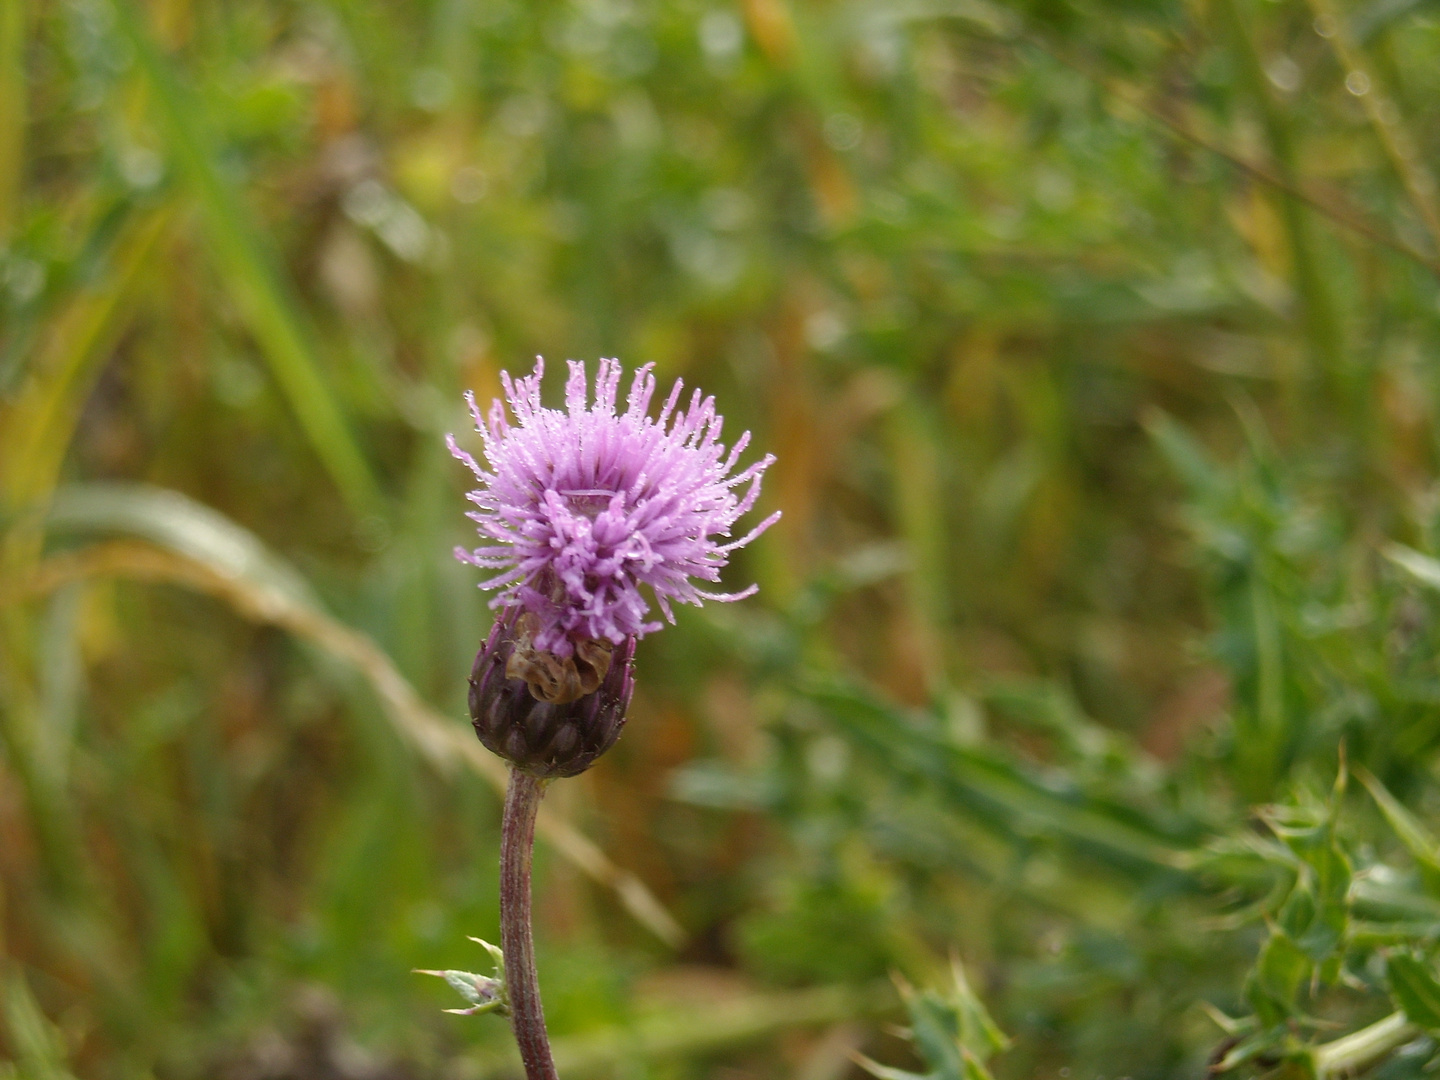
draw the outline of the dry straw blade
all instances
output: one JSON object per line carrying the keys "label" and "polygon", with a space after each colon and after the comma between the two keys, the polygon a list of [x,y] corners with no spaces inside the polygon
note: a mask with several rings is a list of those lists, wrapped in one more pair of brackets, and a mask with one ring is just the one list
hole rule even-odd
{"label": "dry straw blade", "polygon": [[[49,520],[51,531],[118,536],[44,559],[19,585],[2,591],[11,600],[48,593],[70,582],[94,578],[116,578],[179,585],[220,599],[247,619],[276,626],[314,645],[358,671],[375,691],[396,731],[439,771],[450,773],[458,766],[467,767],[502,792],[506,781],[505,768],[476,742],[471,733],[428,705],[373,639],[329,615],[301,575],[266,548],[258,538],[221,514],[178,493],[143,485],[94,484],[70,486],[57,492]],[[597,883],[614,890],[627,910],[662,941],[677,947],[685,937],[681,927],[639,879],[615,865],[593,842],[548,806],[538,821],[538,831],[565,858]]]}

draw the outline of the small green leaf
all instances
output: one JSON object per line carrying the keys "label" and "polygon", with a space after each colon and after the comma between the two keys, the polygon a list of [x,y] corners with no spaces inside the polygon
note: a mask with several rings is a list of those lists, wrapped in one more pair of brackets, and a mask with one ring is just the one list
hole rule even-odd
{"label": "small green leaf", "polygon": [[414,969],[414,973],[429,975],[442,978],[470,1004],[469,1008],[443,1010],[458,1015],[476,1015],[492,1012],[507,1016],[509,1012],[507,988],[505,982],[503,954],[499,948],[479,938],[472,937],[468,939],[482,945],[489,953],[495,965],[495,975],[490,977],[459,970],[436,970]]}
{"label": "small green leaf", "polygon": [[482,946],[489,954],[494,965],[497,977],[503,981],[505,970],[503,953],[500,947],[474,936],[467,936],[469,940]]}
{"label": "small green leaf", "polygon": [[494,1010],[505,1011],[501,995],[504,984],[495,979],[469,972],[456,970],[435,970],[415,969],[415,973],[441,977],[467,1001],[475,1008],[464,1010],[445,1010],[451,1012],[468,1014]]}

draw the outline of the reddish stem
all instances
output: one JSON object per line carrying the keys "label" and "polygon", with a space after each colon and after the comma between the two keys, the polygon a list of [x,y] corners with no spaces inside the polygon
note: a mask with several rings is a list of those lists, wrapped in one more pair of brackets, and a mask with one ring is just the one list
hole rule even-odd
{"label": "reddish stem", "polygon": [[512,1028],[525,1068],[527,1080],[559,1080],[549,1045],[538,985],[531,927],[531,866],[535,821],[546,781],[512,767],[503,815],[500,862],[501,939]]}

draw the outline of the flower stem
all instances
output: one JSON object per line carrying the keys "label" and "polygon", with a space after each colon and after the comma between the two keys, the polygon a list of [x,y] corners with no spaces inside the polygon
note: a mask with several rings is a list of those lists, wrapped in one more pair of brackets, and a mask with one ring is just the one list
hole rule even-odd
{"label": "flower stem", "polygon": [[1397,1012],[1363,1029],[1318,1047],[1315,1053],[1315,1075],[1323,1080],[1357,1072],[1421,1034],[1421,1029],[1407,1020],[1404,1012]]}
{"label": "flower stem", "polygon": [[535,964],[531,926],[531,866],[535,821],[546,781],[512,767],[503,814],[500,862],[501,939],[512,1028],[528,1080],[558,1080],[544,1020]]}

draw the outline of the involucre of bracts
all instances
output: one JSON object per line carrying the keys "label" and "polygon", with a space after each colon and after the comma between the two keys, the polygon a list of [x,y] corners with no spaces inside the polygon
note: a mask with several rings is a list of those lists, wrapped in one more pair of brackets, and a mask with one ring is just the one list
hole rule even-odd
{"label": "involucre of bracts", "polygon": [[[532,669],[537,663],[532,637],[533,619],[515,607],[501,612],[484,647],[478,652],[469,682],[469,709],[476,734],[486,747],[521,770],[545,779],[573,776],[585,770],[619,739],[634,686],[633,665],[635,638],[628,638],[617,647],[582,642],[568,664],[542,652],[540,663],[563,672],[560,677],[580,683],[569,692],[562,686],[546,701],[537,695],[554,687],[548,682],[536,686]],[[583,654],[595,658],[595,665],[578,660]],[[584,676],[570,675],[578,668]]]}

